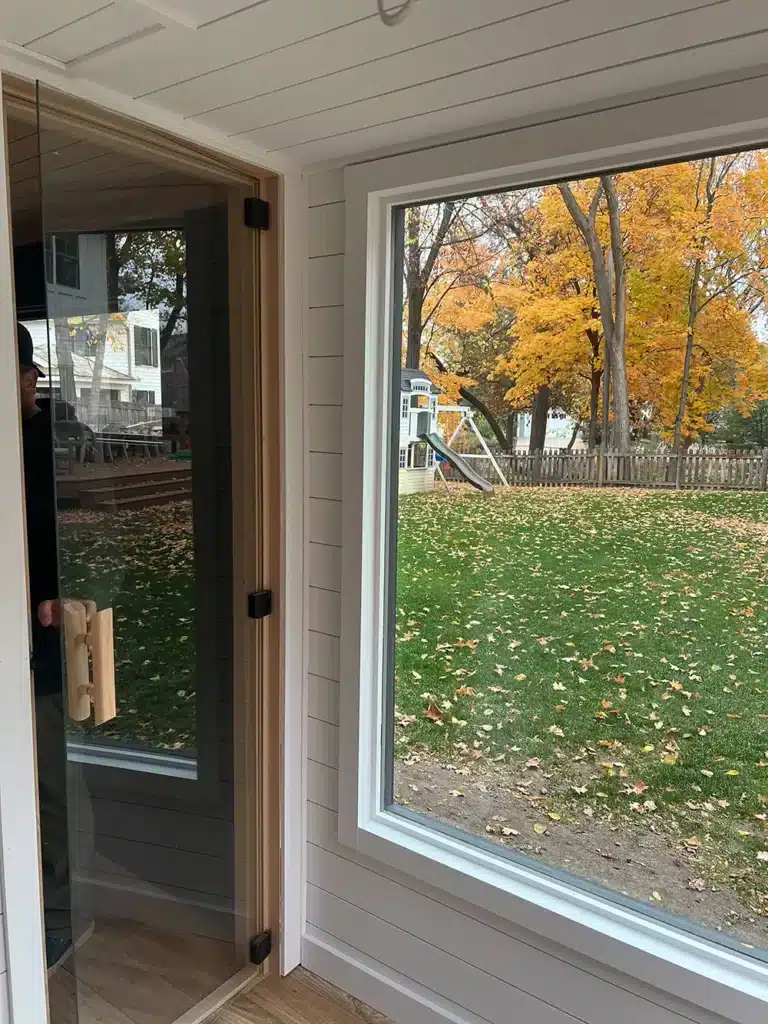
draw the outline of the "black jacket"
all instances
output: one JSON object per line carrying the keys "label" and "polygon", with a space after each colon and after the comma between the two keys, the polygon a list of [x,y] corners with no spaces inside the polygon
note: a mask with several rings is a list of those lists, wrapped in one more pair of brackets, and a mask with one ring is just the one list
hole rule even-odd
{"label": "black jacket", "polygon": [[36,693],[45,694],[60,692],[62,688],[60,634],[58,629],[40,627],[37,616],[37,608],[41,602],[59,597],[59,582],[57,548],[57,526],[53,442],[50,403],[45,400],[38,400],[40,412],[34,416],[22,420],[22,426],[30,595],[32,612],[33,655]]}

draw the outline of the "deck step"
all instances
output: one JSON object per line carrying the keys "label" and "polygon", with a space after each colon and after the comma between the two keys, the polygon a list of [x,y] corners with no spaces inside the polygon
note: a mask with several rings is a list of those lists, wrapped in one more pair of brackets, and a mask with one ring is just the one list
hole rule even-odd
{"label": "deck step", "polygon": [[130,482],[123,478],[107,483],[99,481],[97,486],[88,486],[80,488],[80,502],[83,507],[92,507],[103,502],[108,501],[151,494],[159,490],[187,490],[191,495],[192,483],[189,473],[169,477],[165,475],[159,479]]}
{"label": "deck step", "polygon": [[166,489],[157,489],[150,493],[110,499],[105,498],[88,506],[92,511],[111,511],[136,509],[156,505],[168,504],[179,501],[191,500],[192,496],[191,489],[170,490]]}

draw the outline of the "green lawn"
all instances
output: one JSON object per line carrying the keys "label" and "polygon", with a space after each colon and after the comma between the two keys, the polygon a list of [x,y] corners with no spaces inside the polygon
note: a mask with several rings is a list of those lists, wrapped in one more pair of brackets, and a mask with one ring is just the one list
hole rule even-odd
{"label": "green lawn", "polygon": [[84,596],[96,600],[99,607],[114,607],[118,718],[98,728],[98,739],[117,740],[145,747],[187,750],[195,748],[196,703],[195,694],[194,565],[191,502],[180,502],[128,512],[104,513],[80,510],[60,513],[60,550],[63,593],[73,597]]}
{"label": "green lawn", "polygon": [[711,876],[727,879],[757,913],[768,913],[768,828],[768,495],[743,493],[660,493],[561,489],[515,490],[486,499],[463,488],[400,499],[397,609],[396,750],[399,758],[426,747],[446,757],[511,765],[509,774],[547,776],[543,805],[555,829],[558,821],[631,823],[667,832],[676,845],[710,854]]}

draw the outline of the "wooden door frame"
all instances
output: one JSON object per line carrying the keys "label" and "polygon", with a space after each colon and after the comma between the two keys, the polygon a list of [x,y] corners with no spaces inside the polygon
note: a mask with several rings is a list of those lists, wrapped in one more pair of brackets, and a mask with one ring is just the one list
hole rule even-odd
{"label": "wooden door frame", "polygon": [[[229,179],[240,191],[229,203],[230,247],[230,323],[234,601],[235,808],[236,906],[240,943],[263,929],[273,933],[273,951],[260,973],[284,970],[282,948],[284,857],[291,855],[282,846],[283,734],[285,627],[282,575],[286,538],[282,508],[283,409],[280,372],[283,323],[281,248],[282,202],[280,177],[237,158],[221,154],[51,89],[45,96],[45,111],[80,134],[91,134],[129,152],[138,152],[183,170]],[[24,985],[11,976],[11,991],[26,1003],[16,1004],[16,1013],[28,1013],[30,1000],[45,978],[39,929],[19,929],[17,915],[7,915],[7,941],[10,969],[25,960]],[[14,109],[35,110],[36,84],[2,73],[3,118]],[[273,218],[269,232],[255,232],[243,224],[242,190],[269,199]],[[272,616],[255,624],[245,617],[248,592],[270,588],[274,595]],[[26,869],[39,893],[39,854],[36,843],[31,851],[28,814],[25,827]],[[0,244],[0,261],[7,257],[8,268],[0,266],[0,286],[12,285],[12,251],[10,239]],[[0,325],[7,348],[16,330],[6,315]],[[4,830],[6,825],[0,781],[0,808]],[[8,188],[4,166],[0,179],[0,188]],[[15,883],[3,869],[6,890]],[[26,779],[24,793],[33,787]]]}

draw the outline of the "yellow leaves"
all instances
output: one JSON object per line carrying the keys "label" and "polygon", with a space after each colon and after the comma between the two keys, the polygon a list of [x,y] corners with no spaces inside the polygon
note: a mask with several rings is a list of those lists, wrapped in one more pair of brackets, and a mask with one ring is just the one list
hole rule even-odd
{"label": "yellow leaves", "polygon": [[533,826],[533,831],[538,835],[544,835],[546,832],[546,825],[536,822]]}
{"label": "yellow leaves", "polygon": [[739,776],[740,774],[739,770],[735,769],[729,769],[724,773],[728,776]]}

